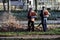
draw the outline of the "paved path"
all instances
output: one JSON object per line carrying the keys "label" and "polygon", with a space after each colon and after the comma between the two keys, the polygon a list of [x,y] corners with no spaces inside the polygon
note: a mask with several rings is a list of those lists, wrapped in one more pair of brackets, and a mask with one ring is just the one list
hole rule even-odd
{"label": "paved path", "polygon": [[18,36],[8,37],[0,37],[1,38],[21,38],[25,39],[34,38],[50,38],[48,39],[53,38],[60,38],[60,35],[22,35],[24,36],[20,35],[22,36]]}
{"label": "paved path", "polygon": [[[48,20],[47,22],[48,24],[52,24],[56,23],[60,24],[60,20]],[[27,24],[28,21],[20,21],[20,23],[25,24]],[[41,21],[35,21],[35,23],[41,23]]]}
{"label": "paved path", "polygon": [[[47,22],[48,24],[52,24],[56,23],[60,24],[60,20],[48,20]],[[20,23],[25,24],[29,23],[27,22],[29,21],[22,21],[21,19]],[[41,21],[35,21],[35,23],[41,23]],[[1,20],[0,23],[2,23]]]}

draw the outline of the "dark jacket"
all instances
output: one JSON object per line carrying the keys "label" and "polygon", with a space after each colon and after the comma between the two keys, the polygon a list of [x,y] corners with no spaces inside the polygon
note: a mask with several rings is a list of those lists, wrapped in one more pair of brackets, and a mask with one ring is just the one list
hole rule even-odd
{"label": "dark jacket", "polygon": [[40,17],[43,18],[43,10],[41,10]]}
{"label": "dark jacket", "polygon": [[29,19],[31,19],[30,13],[32,9],[31,7],[28,12],[27,17]]}
{"label": "dark jacket", "polygon": [[43,23],[44,18],[43,14],[43,10],[42,9],[40,15],[41,19],[41,23]]}

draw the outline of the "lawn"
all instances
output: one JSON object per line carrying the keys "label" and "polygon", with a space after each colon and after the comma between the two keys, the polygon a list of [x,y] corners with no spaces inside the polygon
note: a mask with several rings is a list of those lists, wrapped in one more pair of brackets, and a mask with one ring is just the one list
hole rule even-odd
{"label": "lawn", "polygon": [[19,32],[0,32],[0,35],[11,35],[15,36],[19,35],[17,36],[22,35],[60,35],[60,28],[54,28],[56,29],[52,29],[45,31],[47,32],[39,31],[29,32],[25,31]]}

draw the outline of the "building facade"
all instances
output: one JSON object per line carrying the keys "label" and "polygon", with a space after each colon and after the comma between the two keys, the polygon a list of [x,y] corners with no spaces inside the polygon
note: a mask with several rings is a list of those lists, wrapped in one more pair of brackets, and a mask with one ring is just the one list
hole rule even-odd
{"label": "building facade", "polygon": [[[52,10],[60,10],[60,0],[37,0],[37,10],[41,10],[43,5],[45,5],[46,8],[50,8]],[[34,4],[33,6],[35,7],[35,1],[36,0],[33,0],[33,4]],[[34,8],[34,9],[35,9],[36,8]]]}
{"label": "building facade", "polygon": [[[35,11],[35,0],[10,0],[11,4],[10,2],[11,5],[11,8],[16,9],[20,9],[27,10],[31,4],[31,6]],[[60,10],[60,0],[37,0],[37,4],[36,2],[37,6],[37,10],[41,10],[43,5],[45,5],[46,8],[50,8],[52,10]],[[0,0],[0,5],[2,5],[2,0]],[[29,1],[29,2],[28,3],[28,1]]]}
{"label": "building facade", "polygon": [[44,4],[46,8],[50,8],[52,10],[60,10],[60,0],[38,0],[37,3],[37,8],[38,10],[41,9],[41,8]]}

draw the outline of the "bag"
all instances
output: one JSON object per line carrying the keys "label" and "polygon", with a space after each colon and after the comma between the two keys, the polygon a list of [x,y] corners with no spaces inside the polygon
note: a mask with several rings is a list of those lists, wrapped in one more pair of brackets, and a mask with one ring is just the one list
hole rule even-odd
{"label": "bag", "polygon": [[36,12],[35,11],[31,11],[30,14],[30,16],[36,16]]}
{"label": "bag", "polygon": [[44,15],[48,15],[48,11],[46,10],[44,10]]}
{"label": "bag", "polygon": [[44,17],[49,17],[50,13],[49,14],[48,10],[44,10]]}

